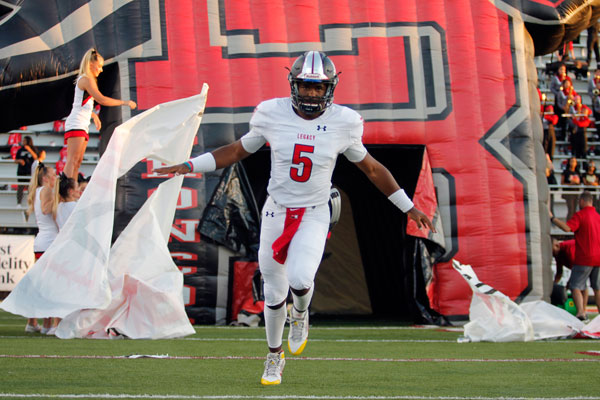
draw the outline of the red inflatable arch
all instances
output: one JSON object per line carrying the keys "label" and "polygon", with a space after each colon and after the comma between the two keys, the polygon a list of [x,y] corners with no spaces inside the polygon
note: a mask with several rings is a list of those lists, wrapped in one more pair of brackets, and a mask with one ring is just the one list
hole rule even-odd
{"label": "red inflatable arch", "polygon": [[[364,270],[353,273],[365,298],[359,312],[430,317],[438,312],[449,320],[465,318],[470,301],[470,288],[448,262],[453,258],[472,266],[481,280],[518,301],[548,299],[551,286],[549,220],[546,202],[548,192],[543,169],[545,158],[542,146],[533,56],[550,52],[597,19],[597,1],[508,0],[504,1],[373,1],[351,0],[286,2],[160,0],[87,2],[91,23],[77,26],[65,16],[84,10],[65,8],[63,2],[44,1],[44,14],[27,1],[16,10],[5,10],[0,25],[0,98],[3,105],[2,129],[61,118],[68,113],[71,101],[73,74],[84,51],[94,45],[107,59],[100,86],[105,94],[136,100],[141,111],[160,103],[200,93],[204,81],[211,87],[194,154],[231,142],[245,133],[255,104],[268,98],[290,96],[285,70],[304,50],[324,50],[342,73],[334,101],[355,108],[365,119],[364,142],[372,153],[389,167],[420,206],[436,218],[439,234],[416,232],[402,216],[392,217],[394,210],[379,193],[361,185],[357,170],[341,160],[333,182],[343,189],[348,222],[333,234],[344,238],[346,246],[333,245],[338,267],[358,262]],[[183,185],[198,191],[197,210],[181,209],[176,216],[172,245],[174,256],[187,273],[186,284],[193,288],[188,311],[199,322],[221,322],[210,283],[220,257],[210,241],[181,232],[197,227],[219,181],[220,173],[202,181]],[[243,164],[260,207],[268,159],[259,153]],[[122,191],[138,194],[137,206],[123,206],[123,219],[144,200],[148,189],[142,177],[152,166],[150,161],[132,172]],[[127,115],[114,115],[102,110],[105,138]],[[350,312],[341,305],[327,308],[332,298],[321,297],[322,312]],[[42,101],[52,104],[33,114],[30,109]],[[67,35],[62,38],[51,36],[58,24]],[[329,283],[342,273],[322,272]]]}

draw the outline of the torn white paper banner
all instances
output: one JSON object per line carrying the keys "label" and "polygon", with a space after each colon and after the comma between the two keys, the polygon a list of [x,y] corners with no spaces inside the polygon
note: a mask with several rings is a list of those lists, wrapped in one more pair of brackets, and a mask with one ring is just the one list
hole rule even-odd
{"label": "torn white paper banner", "polygon": [[596,315],[591,321],[582,328],[581,332],[578,333],[574,338],[591,339],[600,339],[600,315]]}
{"label": "torn white paper banner", "polygon": [[504,342],[515,341],[532,341],[534,337],[533,327],[529,318],[522,309],[505,295],[484,283],[480,282],[470,265],[463,265],[454,259],[452,262],[454,269],[458,271],[468,283],[473,291],[469,314],[470,321],[464,327],[464,336],[474,342],[483,341]]}
{"label": "torn white paper banner", "polygon": [[571,338],[584,328],[584,323],[567,311],[541,300],[519,304],[528,316],[534,328],[534,340],[548,339]]}
{"label": "torn white paper banner", "polygon": [[185,312],[182,294],[183,276],[173,262],[167,246],[159,246],[158,243],[167,243],[171,224],[160,226],[162,217],[172,221],[174,216],[173,195],[179,193],[182,176],[162,183],[146,202],[119,236],[111,249],[108,276],[111,293],[111,304],[105,309],[88,309],[78,310],[66,316],[61,322],[55,334],[60,338],[109,338],[108,330],[114,328],[118,332],[132,339],[153,339],[178,337],[195,333]]}
{"label": "torn white paper banner", "polygon": [[[72,315],[59,330],[62,337],[78,337],[82,334],[80,322],[86,320],[87,327],[100,322],[122,326],[125,317],[130,332],[119,331],[129,337],[171,337],[195,333],[185,315],[182,297],[183,277],[168,254],[167,241],[183,177],[177,177],[163,183],[137,214],[111,249],[117,179],[123,175],[144,158],[151,158],[169,164],[181,163],[189,157],[195,136],[199,127],[208,89],[205,83],[201,94],[192,97],[158,105],[132,118],[115,129],[106,151],[101,158],[87,187],[69,219],[53,243],[0,306],[4,310],[30,318],[57,317],[63,318],[73,313],[82,313],[76,317]],[[168,324],[174,323],[169,318],[159,326],[144,331],[157,317],[170,314],[177,320],[175,332]],[[89,314],[81,310],[106,310],[101,316]],[[154,314],[150,316],[140,314],[141,309],[146,313],[151,309]],[[79,320],[67,330],[67,323]],[[149,317],[146,321],[136,319]]]}
{"label": "torn white paper banner", "polygon": [[489,341],[500,342],[568,338],[573,337],[587,328],[581,321],[565,310],[552,305],[541,300],[524,303],[518,305],[505,295],[491,287],[479,281],[470,265],[463,265],[453,259],[453,267],[462,275],[472,288],[473,294],[469,315],[470,321],[464,326],[465,337],[471,341]]}

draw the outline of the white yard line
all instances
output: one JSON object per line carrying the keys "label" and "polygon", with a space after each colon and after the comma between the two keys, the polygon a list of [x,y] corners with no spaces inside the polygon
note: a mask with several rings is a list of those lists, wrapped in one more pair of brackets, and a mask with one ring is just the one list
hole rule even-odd
{"label": "white yard line", "polygon": [[158,395],[143,394],[139,395],[119,394],[45,394],[38,393],[34,394],[0,393],[0,398],[41,398],[78,399],[82,398],[89,399],[172,399],[193,400],[224,399],[222,400],[234,399],[247,400],[245,399],[284,400],[290,399],[313,400],[464,400],[468,399],[485,400],[506,400],[510,399],[519,400],[587,400],[600,399],[600,397],[586,397],[582,396],[574,397],[548,398],[516,397],[476,397],[470,396],[466,397],[458,396],[336,396],[296,395],[265,395],[261,396],[239,395]]}
{"label": "white yard line", "polygon": [[[554,362],[577,363],[596,363],[600,362],[600,358],[579,358],[575,359],[555,358],[531,358],[523,359],[517,358],[511,359],[467,358],[463,359],[459,358],[373,358],[351,357],[293,357],[297,361],[327,361],[370,362],[405,363],[446,362],[461,362],[500,363],[523,363]],[[254,356],[180,356],[158,355],[143,355],[137,354],[116,356],[106,355],[35,355],[37,354],[24,355],[0,354],[0,358],[15,359],[137,359],[144,358],[174,360],[264,360],[264,357]]]}

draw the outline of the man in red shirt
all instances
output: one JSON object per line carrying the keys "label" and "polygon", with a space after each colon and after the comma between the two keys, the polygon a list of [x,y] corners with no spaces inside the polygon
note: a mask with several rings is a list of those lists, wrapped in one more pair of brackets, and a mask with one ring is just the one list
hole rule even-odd
{"label": "man in red shirt", "polygon": [[594,292],[596,304],[600,312],[600,214],[598,214],[593,206],[593,196],[589,191],[584,191],[579,198],[580,211],[576,212],[571,219],[566,222],[560,220],[554,217],[551,218],[551,222],[561,229],[567,232],[574,232],[575,242],[575,252],[571,276],[568,285],[571,290],[577,311],[577,317],[581,320],[586,320],[586,306],[583,300],[583,293],[586,289],[586,283],[588,278],[590,278],[592,288]]}
{"label": "man in red shirt", "polygon": [[[563,268],[565,267],[571,270],[573,265],[573,261],[575,256],[575,239],[560,241],[553,239],[553,255],[556,266],[553,289],[551,295],[551,304],[562,307],[564,306],[568,299],[566,288],[565,286],[559,284],[562,278],[563,272]],[[583,296],[583,301],[584,307],[588,302],[588,292],[587,288],[582,292]]]}

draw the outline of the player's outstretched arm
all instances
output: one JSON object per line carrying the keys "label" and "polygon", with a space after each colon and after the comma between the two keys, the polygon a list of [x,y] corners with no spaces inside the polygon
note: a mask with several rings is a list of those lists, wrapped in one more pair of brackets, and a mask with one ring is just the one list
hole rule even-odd
{"label": "player's outstretched arm", "polygon": [[157,168],[153,171],[162,174],[185,174],[191,172],[208,172],[223,168],[233,164],[247,157],[251,154],[244,149],[240,141],[239,141],[220,147],[212,152],[205,153],[201,155],[183,163],[171,166]]}
{"label": "player's outstretched arm", "polygon": [[435,232],[435,228],[429,218],[422,212],[415,207],[412,202],[398,184],[393,176],[388,169],[369,154],[367,154],[364,159],[356,164],[358,167],[380,191],[386,195],[391,202],[408,215],[408,217],[415,221],[419,229],[424,226]]}

